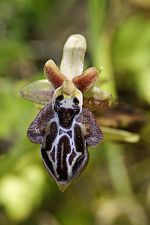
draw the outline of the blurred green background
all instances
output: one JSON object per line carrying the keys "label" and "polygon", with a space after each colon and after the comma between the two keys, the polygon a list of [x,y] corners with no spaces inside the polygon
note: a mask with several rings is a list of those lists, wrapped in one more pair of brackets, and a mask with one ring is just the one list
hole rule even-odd
{"label": "blurred green background", "polygon": [[[63,1],[53,0],[0,0],[0,119],[0,225],[99,225],[150,225],[150,118],[149,114],[150,108],[150,0],[67,0]],[[133,127],[126,127],[127,130],[136,132],[141,136],[140,141],[136,143],[120,142],[112,142],[111,137],[104,140],[102,144],[96,148],[90,149],[90,161],[83,175],[64,193],[60,193],[57,187],[49,177],[41,161],[39,146],[31,143],[26,136],[28,126],[38,112],[32,103],[21,98],[18,91],[26,84],[39,79],[43,79],[43,67],[46,61],[51,58],[59,65],[61,60],[63,44],[72,33],[81,33],[87,38],[88,48],[85,61],[85,67],[92,66],[99,68],[103,67],[98,84],[105,90],[109,91],[116,101],[128,104],[134,109],[138,108],[146,120],[145,124],[138,129],[135,123]]]}

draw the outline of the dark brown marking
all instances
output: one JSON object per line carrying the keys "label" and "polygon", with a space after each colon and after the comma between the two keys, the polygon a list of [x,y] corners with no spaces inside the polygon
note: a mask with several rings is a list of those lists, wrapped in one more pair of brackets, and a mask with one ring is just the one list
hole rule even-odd
{"label": "dark brown marking", "polygon": [[77,97],[76,96],[73,100],[73,103],[76,105],[80,104],[79,103],[79,101]]}
{"label": "dark brown marking", "polygon": [[71,165],[73,161],[74,157],[75,159],[76,153],[75,154],[74,150],[73,148],[71,155],[69,157],[69,164]]}
{"label": "dark brown marking", "polygon": [[45,166],[48,170],[50,174],[52,174],[55,178],[55,174],[52,163],[49,159],[48,154],[48,152],[43,148],[42,147],[41,152],[42,158]]}
{"label": "dark brown marking", "polygon": [[76,150],[78,152],[82,152],[83,154],[85,146],[84,142],[84,138],[80,127],[78,124],[75,124],[74,129],[74,138]]}
{"label": "dark brown marking", "polygon": [[52,159],[55,163],[55,148],[54,146],[50,153],[51,160]]}
{"label": "dark brown marking", "polygon": [[[46,138],[45,148],[43,148],[41,149],[41,153],[44,163],[46,167],[50,173],[55,176],[55,172],[51,161],[50,161],[49,157],[51,157],[52,160],[55,161],[55,146],[52,150],[52,145],[57,135],[58,130],[57,127],[56,123],[54,121],[52,124],[51,122],[50,129],[50,133]],[[50,153],[50,156],[47,155]],[[51,154],[50,152],[51,150]]]}
{"label": "dark brown marking", "polygon": [[66,132],[68,133],[66,134],[68,134],[71,139],[72,137],[72,131],[70,130]]}
{"label": "dark brown marking", "polygon": [[70,154],[71,149],[69,140],[67,136],[65,135],[63,136],[62,136],[58,144],[57,153],[57,172],[59,176],[58,179],[58,181],[67,181],[68,179],[68,169],[66,161],[67,155],[69,152]]}
{"label": "dark brown marking", "polygon": [[74,176],[77,172],[78,174],[79,169],[80,171],[84,165],[83,162],[84,164],[85,159],[85,155],[81,155],[76,161],[72,169],[73,174]]}
{"label": "dark brown marking", "polygon": [[55,110],[58,114],[59,119],[59,123],[62,127],[67,128],[69,129],[71,126],[74,118],[76,114],[78,114],[80,112],[80,108],[78,107],[74,109],[70,108],[66,109],[67,108],[59,107],[59,106],[56,101],[54,108]]}
{"label": "dark brown marking", "polygon": [[61,135],[65,132],[64,131],[60,129],[59,131],[59,135]]}
{"label": "dark brown marking", "polygon": [[58,100],[58,102],[63,100],[64,98],[64,96],[63,95],[59,95],[56,99],[57,102]]}
{"label": "dark brown marking", "polygon": [[50,126],[50,132],[48,136],[46,138],[46,142],[45,147],[46,151],[50,151],[52,147],[52,143],[53,144],[58,132],[58,128],[57,127],[56,122],[52,122]]}

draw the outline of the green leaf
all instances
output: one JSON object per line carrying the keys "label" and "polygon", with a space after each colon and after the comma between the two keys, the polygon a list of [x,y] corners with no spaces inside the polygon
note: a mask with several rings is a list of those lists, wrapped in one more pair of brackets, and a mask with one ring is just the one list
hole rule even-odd
{"label": "green leaf", "polygon": [[119,129],[117,129],[106,127],[101,127],[102,130],[104,134],[104,140],[124,142],[135,143],[139,141],[140,140],[140,136],[138,134],[123,130]]}

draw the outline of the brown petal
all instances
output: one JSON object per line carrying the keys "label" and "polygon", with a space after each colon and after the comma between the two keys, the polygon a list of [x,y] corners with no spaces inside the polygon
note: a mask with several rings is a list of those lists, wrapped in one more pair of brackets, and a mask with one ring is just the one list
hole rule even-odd
{"label": "brown petal", "polygon": [[56,65],[53,60],[48,60],[45,65],[44,68],[44,73],[47,79],[51,82],[55,89],[56,88],[57,88],[61,86],[64,80],[66,80],[66,77],[61,73],[59,69]]}
{"label": "brown petal", "polygon": [[96,68],[92,67],[84,71],[84,73],[78,76],[74,77],[72,81],[73,81],[74,85],[82,92],[84,92],[93,85],[96,81],[98,77],[99,72]]}

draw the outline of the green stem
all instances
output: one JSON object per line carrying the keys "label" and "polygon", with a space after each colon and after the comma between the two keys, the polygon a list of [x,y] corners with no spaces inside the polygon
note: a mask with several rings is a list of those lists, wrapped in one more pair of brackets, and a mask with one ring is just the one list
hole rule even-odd
{"label": "green stem", "polygon": [[88,20],[89,28],[89,40],[88,42],[93,65],[99,69],[102,67],[104,68],[100,76],[100,80],[105,80],[109,82],[103,82],[103,84],[101,84],[101,88],[107,91],[112,94],[113,98],[116,98],[117,94],[114,77],[113,74],[113,69],[111,59],[111,39],[112,35],[105,32],[104,31],[103,26],[108,12],[110,0],[88,0],[88,12],[89,22]]}
{"label": "green stem", "polygon": [[117,194],[121,196],[128,196],[132,197],[133,196],[132,189],[130,183],[129,177],[127,171],[127,169],[125,165],[123,154],[123,150],[121,145],[114,143],[107,142],[104,146],[105,146],[105,150],[107,155],[109,170],[112,180],[114,188]]}
{"label": "green stem", "polygon": [[[113,98],[115,98],[117,94],[115,83],[114,74],[111,57],[111,52],[112,40],[113,34],[115,27],[111,27],[111,31],[103,28],[104,22],[106,19],[108,12],[108,7],[111,0],[88,0],[89,24],[89,39],[90,51],[93,63],[93,65],[100,69],[102,65],[104,69],[100,76],[100,80],[105,80],[109,82],[103,82],[103,84],[100,83],[102,89],[104,89],[113,95]],[[116,194],[122,195],[126,194],[128,196],[133,196],[129,178],[127,172],[123,156],[122,149],[121,145],[108,142],[104,145],[108,161],[109,171],[112,179],[113,185],[116,191]]]}

